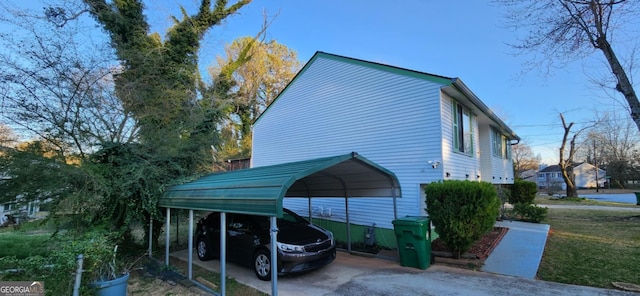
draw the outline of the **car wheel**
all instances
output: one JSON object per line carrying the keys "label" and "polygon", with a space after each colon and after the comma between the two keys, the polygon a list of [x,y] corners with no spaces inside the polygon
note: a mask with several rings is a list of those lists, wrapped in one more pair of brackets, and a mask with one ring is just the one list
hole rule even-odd
{"label": "car wheel", "polygon": [[205,261],[210,260],[212,256],[211,255],[211,251],[205,237],[201,236],[199,236],[196,243],[196,249],[198,257],[200,260]]}
{"label": "car wheel", "polygon": [[266,250],[262,249],[257,251],[254,257],[253,264],[254,262],[254,271],[256,275],[260,280],[267,281],[271,280],[271,265],[270,254]]}

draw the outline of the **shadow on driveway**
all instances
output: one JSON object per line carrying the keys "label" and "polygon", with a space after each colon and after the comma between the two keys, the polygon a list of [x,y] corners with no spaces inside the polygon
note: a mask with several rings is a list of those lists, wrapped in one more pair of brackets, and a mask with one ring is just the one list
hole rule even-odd
{"label": "shadow on driveway", "polygon": [[[439,265],[433,265],[426,270],[406,267],[402,267],[395,261],[357,256],[338,251],[338,256],[334,262],[318,270],[297,276],[278,277],[278,294],[287,296],[310,295],[360,295],[364,296],[387,295],[568,295],[638,295],[634,293],[555,283],[460,269]],[[271,293],[271,283],[258,280],[251,269],[228,263],[227,268],[227,275],[246,285],[253,287],[265,293]],[[195,254],[192,262],[208,270],[219,272],[219,261],[213,260],[204,262],[199,260]],[[187,262],[188,250],[171,253],[171,255]]]}

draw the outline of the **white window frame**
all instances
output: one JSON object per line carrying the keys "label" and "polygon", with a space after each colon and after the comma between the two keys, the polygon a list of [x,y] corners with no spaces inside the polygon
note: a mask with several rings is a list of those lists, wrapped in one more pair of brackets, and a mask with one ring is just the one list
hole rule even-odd
{"label": "white window frame", "polygon": [[453,102],[452,106],[453,118],[453,147],[455,152],[469,155],[473,155],[474,151],[473,117],[471,110],[460,104],[454,101]]}

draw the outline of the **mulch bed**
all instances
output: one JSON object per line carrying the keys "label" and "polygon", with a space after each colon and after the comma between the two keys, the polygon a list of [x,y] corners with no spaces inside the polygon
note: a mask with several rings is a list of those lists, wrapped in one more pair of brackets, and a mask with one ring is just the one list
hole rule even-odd
{"label": "mulch bed", "polygon": [[507,232],[509,228],[501,227],[494,227],[493,230],[487,233],[476,242],[470,249],[470,250],[459,259],[455,259],[451,258],[451,251],[443,241],[439,238],[438,238],[432,242],[432,252],[435,257],[435,262],[447,264],[467,266],[473,269],[482,266],[483,263]]}

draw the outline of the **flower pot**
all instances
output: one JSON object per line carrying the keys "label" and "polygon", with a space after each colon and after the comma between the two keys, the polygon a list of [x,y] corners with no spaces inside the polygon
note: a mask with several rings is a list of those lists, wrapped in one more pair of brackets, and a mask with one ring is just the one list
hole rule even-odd
{"label": "flower pot", "polygon": [[129,273],[127,273],[122,276],[113,280],[101,281],[96,281],[89,284],[89,288],[96,289],[96,295],[103,296],[127,296],[127,288]]}

